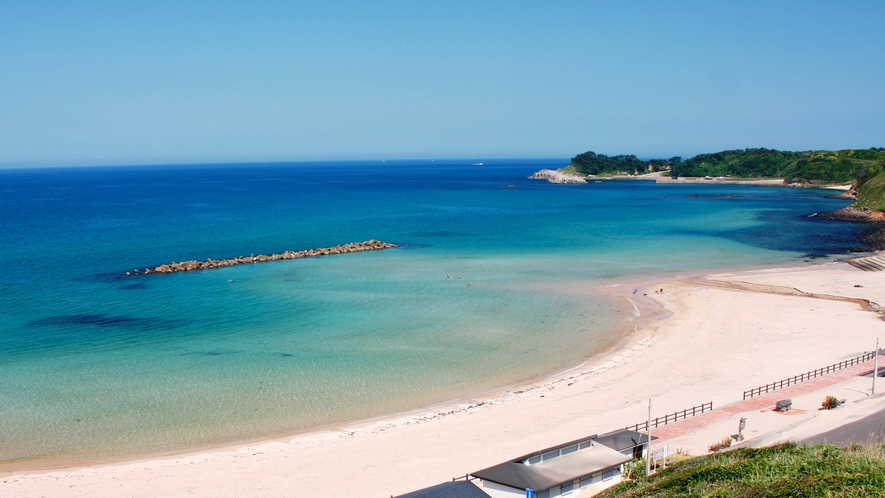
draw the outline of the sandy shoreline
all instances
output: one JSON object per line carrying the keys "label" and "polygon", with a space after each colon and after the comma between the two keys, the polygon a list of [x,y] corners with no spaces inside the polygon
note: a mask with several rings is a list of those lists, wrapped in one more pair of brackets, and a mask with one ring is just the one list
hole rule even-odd
{"label": "sandy shoreline", "polygon": [[[622,308],[618,313],[633,313],[616,328],[611,343],[599,350],[594,352],[577,364],[567,366],[548,374],[536,375],[522,381],[497,387],[491,390],[412,409],[358,420],[332,423],[288,433],[265,436],[248,440],[126,458],[115,458],[88,462],[55,464],[40,461],[38,457],[8,461],[0,463],[0,476],[16,473],[20,474],[92,467],[101,467],[221,451],[233,451],[241,447],[325,435],[329,433],[339,434],[342,430],[353,432],[390,422],[405,423],[420,423],[428,421],[427,413],[435,413],[434,419],[450,415],[500,401],[513,393],[527,392],[542,386],[565,379],[567,374],[580,369],[595,359],[619,350],[640,327],[661,316],[662,309],[656,300],[640,295],[632,295],[629,290],[654,284],[662,279],[645,277],[641,279],[635,278],[611,284],[588,286],[584,283],[567,287],[558,286],[556,290],[580,294],[590,293],[610,297],[615,305]],[[542,285],[539,290],[555,290]]]}
{"label": "sandy shoreline", "polygon": [[[840,262],[820,266],[748,271],[641,284],[635,295],[626,283],[607,290],[633,300],[640,311],[635,333],[625,337],[611,350],[554,377],[487,396],[380,419],[266,441],[134,461],[66,469],[0,473],[0,494],[14,496],[113,494],[119,496],[226,496],[261,496],[289,493],[297,489],[324,489],[327,496],[389,496],[431,485],[558,442],[615,429],[643,420],[649,396],[654,399],[656,413],[663,414],[712,400],[714,407],[737,401],[742,390],[816,367],[871,349],[881,325],[881,316],[850,301],[764,292],[764,286],[793,287],[805,292],[885,303],[885,284],[879,282],[881,274],[862,272]],[[754,283],[757,290],[710,284],[697,279]],[[652,293],[664,287],[664,294]]]}

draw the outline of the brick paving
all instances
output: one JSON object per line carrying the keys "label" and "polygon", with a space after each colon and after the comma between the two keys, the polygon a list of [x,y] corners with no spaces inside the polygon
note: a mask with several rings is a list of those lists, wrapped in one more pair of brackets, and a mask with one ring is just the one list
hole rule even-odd
{"label": "brick paving", "polygon": [[[872,362],[870,361],[800,383],[746,400],[736,402],[699,415],[652,429],[652,436],[659,438],[658,442],[688,434],[722,420],[729,419],[738,414],[753,411],[760,411],[770,407],[773,411],[776,401],[793,398],[820,390],[842,382],[868,374],[872,373]],[[792,410],[784,414],[800,414],[802,411]]]}

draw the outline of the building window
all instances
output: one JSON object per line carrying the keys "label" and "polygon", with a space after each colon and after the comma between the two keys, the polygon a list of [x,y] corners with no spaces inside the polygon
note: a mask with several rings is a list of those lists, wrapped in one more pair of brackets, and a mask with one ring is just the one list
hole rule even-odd
{"label": "building window", "polygon": [[550,490],[548,489],[549,490],[545,490],[538,492],[536,492],[536,498],[550,498]]}
{"label": "building window", "polygon": [[542,459],[545,461],[559,456],[559,450],[555,450],[549,452],[542,455]]}
{"label": "building window", "polygon": [[526,462],[528,464],[535,464],[540,462],[541,461],[541,457],[540,455],[536,455],[527,459]]}
{"label": "building window", "polygon": [[610,469],[603,472],[603,480],[606,481],[611,479],[620,474],[620,469],[621,468],[617,467],[616,468]]}
{"label": "building window", "polygon": [[581,442],[579,447],[580,449],[584,449],[592,446],[593,445],[592,441],[588,441],[590,440],[583,442]]}
{"label": "building window", "polygon": [[571,445],[566,447],[561,450],[562,455],[566,455],[566,454],[574,452],[578,450],[578,446],[576,443],[575,445]]}
{"label": "building window", "polygon": [[568,482],[570,483],[565,483],[561,485],[561,492],[563,495],[567,493],[570,493],[574,488],[574,482]]}

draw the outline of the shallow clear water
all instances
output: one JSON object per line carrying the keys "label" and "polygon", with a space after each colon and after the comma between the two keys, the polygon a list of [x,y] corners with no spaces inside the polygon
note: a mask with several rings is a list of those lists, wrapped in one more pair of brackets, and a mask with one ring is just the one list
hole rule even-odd
{"label": "shallow clear water", "polygon": [[[0,414],[0,466],[84,462],[227,443],[401,411],[482,392],[572,366],[614,341],[625,316],[621,305],[600,294],[572,292],[569,283],[585,280],[598,287],[621,277],[793,262],[808,256],[843,252],[859,248],[855,239],[862,226],[807,217],[846,205],[827,191],[734,186],[658,185],[648,182],[609,182],[567,187],[525,179],[540,167],[561,167],[562,161],[425,162],[0,170]],[[400,249],[252,265],[185,274],[125,277],[125,271],[174,261],[229,257],[322,247],[373,238],[403,244]]]}

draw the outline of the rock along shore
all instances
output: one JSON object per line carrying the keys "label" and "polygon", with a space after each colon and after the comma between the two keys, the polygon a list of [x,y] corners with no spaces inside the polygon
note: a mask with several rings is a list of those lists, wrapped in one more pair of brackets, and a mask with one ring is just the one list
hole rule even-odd
{"label": "rock along shore", "polygon": [[872,210],[868,208],[856,208],[850,206],[839,210],[831,212],[819,213],[818,217],[825,219],[831,219],[847,221],[880,223],[885,222],[885,212]]}
{"label": "rock along shore", "polygon": [[587,182],[586,178],[581,176],[569,174],[554,170],[547,169],[543,169],[528,177],[530,179],[545,180],[551,183],[562,184],[581,184]]}
{"label": "rock along shore", "polygon": [[[359,243],[351,243],[331,247],[297,251],[287,251],[280,254],[242,256],[230,259],[198,261],[194,260],[161,265],[152,269],[148,268],[144,269],[142,274],[162,274],[200,270],[220,268],[245,264],[262,263],[272,261],[300,259],[300,258],[321,256],[387,249],[398,247],[397,245],[376,240],[371,240]],[[132,272],[127,272],[127,275],[140,273],[137,269]]]}

